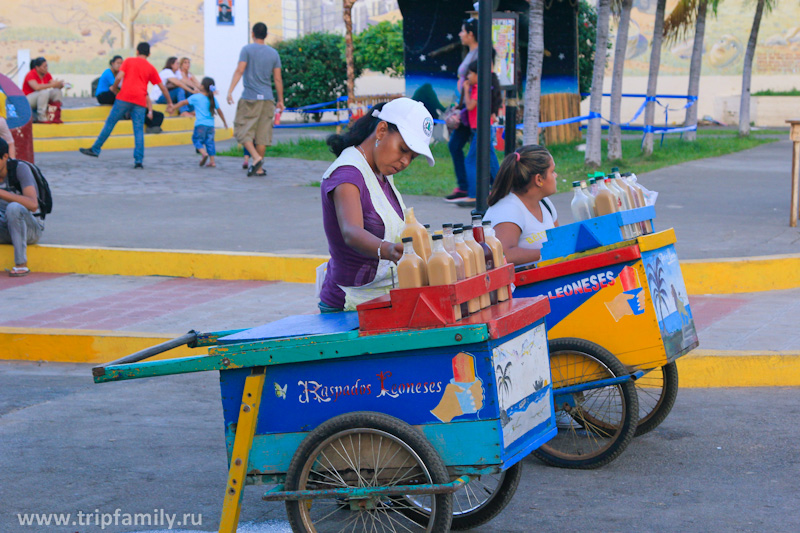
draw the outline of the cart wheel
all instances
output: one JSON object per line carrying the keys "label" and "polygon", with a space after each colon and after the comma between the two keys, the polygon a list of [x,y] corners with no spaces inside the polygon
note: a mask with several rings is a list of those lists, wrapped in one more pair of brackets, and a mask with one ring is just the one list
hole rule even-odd
{"label": "cart wheel", "polygon": [[[372,412],[355,412],[338,416],[320,425],[307,436],[294,454],[286,475],[285,491],[349,488],[355,492],[358,488],[409,485],[444,484],[451,480],[438,453],[421,433],[403,421],[384,414]],[[437,533],[448,531],[452,517],[452,495],[448,494],[416,495],[429,512],[423,513],[412,504],[399,505],[396,497],[336,497],[286,502],[287,513],[293,532],[360,531],[381,531],[385,530],[422,531]],[[409,516],[409,511],[417,511],[413,521]]]}
{"label": "cart wheel", "polygon": [[671,411],[677,396],[679,386],[678,373],[676,363],[672,362],[660,368],[650,371],[635,382],[639,403],[639,422],[634,436],[641,436],[653,430],[663,422]]}
{"label": "cart wheel", "polygon": [[[468,530],[487,523],[497,516],[508,504],[514,496],[521,478],[523,462],[519,462],[501,473],[483,475],[475,478],[468,484],[453,494],[453,517],[451,530],[456,531]],[[416,496],[405,496],[405,500],[412,503],[416,508],[429,512]],[[416,521],[420,511],[405,512]]]}
{"label": "cart wheel", "polygon": [[534,452],[535,456],[547,464],[567,468],[594,469],[611,462],[624,450],[632,438],[637,426],[639,409],[635,386],[633,381],[572,393],[559,398],[558,388],[626,375],[625,367],[609,352],[598,345],[582,339],[563,338],[549,341],[550,361],[558,433],[555,437]]}

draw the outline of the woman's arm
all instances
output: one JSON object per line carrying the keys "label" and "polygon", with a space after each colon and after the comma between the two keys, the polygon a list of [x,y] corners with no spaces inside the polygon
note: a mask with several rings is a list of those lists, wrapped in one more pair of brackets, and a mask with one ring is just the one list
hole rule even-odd
{"label": "woman's arm", "polygon": [[369,258],[378,258],[378,249],[381,249],[380,259],[386,259],[396,262],[402,257],[403,249],[402,243],[392,243],[386,242],[364,229],[360,195],[359,188],[350,183],[343,183],[335,188],[333,192],[333,199],[339,227],[346,245]]}
{"label": "woman's arm", "polygon": [[541,251],[537,250],[520,247],[518,245],[521,232],[520,227],[511,222],[504,222],[494,226],[496,236],[503,246],[504,253],[508,262],[518,265],[538,261],[541,257]]}

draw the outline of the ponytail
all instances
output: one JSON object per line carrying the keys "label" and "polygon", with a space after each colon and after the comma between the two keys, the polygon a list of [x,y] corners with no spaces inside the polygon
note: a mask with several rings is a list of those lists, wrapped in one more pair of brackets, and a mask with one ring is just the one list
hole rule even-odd
{"label": "ponytail", "polygon": [[533,182],[533,178],[538,174],[545,175],[552,161],[552,157],[548,150],[542,146],[536,145],[526,145],[503,159],[488,199],[488,205],[492,206],[511,193],[523,193],[528,190]]}
{"label": "ponytail", "polygon": [[43,57],[39,57],[30,61],[30,70],[35,70],[33,69],[41,65],[46,62],[46,59]]}
{"label": "ponytail", "polygon": [[[325,140],[331,151],[337,158],[346,148],[360,144],[374,132],[381,119],[373,116],[373,111],[382,109],[385,104],[385,102],[374,105],[365,115],[352,124],[348,130],[341,134],[332,134]],[[395,125],[387,122],[390,131],[393,132],[399,131]]]}
{"label": "ponytail", "polygon": [[214,93],[215,85],[213,78],[208,77],[204,77],[201,82],[203,89],[207,94],[209,99],[210,109],[210,114],[214,117],[216,105]]}

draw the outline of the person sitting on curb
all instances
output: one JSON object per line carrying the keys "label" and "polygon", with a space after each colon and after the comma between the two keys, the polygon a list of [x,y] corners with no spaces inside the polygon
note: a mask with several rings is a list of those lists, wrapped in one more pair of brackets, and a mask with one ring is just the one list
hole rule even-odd
{"label": "person sitting on curb", "polygon": [[[169,57],[166,61],[164,68],[160,71],[159,75],[167,89],[172,102],[180,101],[197,92],[190,84],[183,80],[177,57]],[[150,92],[150,96],[153,102],[160,104],[167,103],[165,92],[158,87],[153,87]],[[178,109],[180,116],[190,116],[190,110],[189,106],[184,106]]]}
{"label": "person sitting on curb", "polygon": [[32,111],[35,110],[37,114],[38,122],[43,123],[47,123],[47,112],[49,103],[54,102],[61,102],[62,96],[61,89],[65,87],[65,81],[54,79],[48,71],[48,63],[44,57],[38,57],[30,61],[30,70],[24,79],[22,89],[31,107]]}
{"label": "person sitting on curb", "polygon": [[[109,62],[110,68],[106,69],[98,79],[97,88],[95,94],[99,104],[104,105],[113,105],[116,99],[116,95],[111,89],[122,64],[124,59],[120,56],[116,54]],[[164,119],[164,114],[158,111],[154,111],[152,101],[148,95],[147,102],[147,113],[144,121],[146,133],[162,133],[161,125]],[[132,119],[129,112],[122,119],[127,120]]]}
{"label": "person sitting on curb", "polygon": [[[30,271],[27,265],[27,245],[34,244],[38,242],[44,230],[44,222],[34,215],[39,211],[38,190],[35,179],[29,167],[25,164],[18,164],[18,160],[9,159],[9,147],[5,140],[0,139],[0,244],[13,244],[15,266],[8,271],[10,277],[17,277],[26,276]],[[21,190],[11,188],[9,176],[13,172]]]}

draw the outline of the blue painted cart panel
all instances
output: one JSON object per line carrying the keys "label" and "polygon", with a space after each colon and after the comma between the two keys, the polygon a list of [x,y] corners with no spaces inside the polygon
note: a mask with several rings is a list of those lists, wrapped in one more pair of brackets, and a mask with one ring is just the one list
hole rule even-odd
{"label": "blue painted cart panel", "polygon": [[[551,437],[555,430],[545,329],[543,319],[501,339],[457,347],[435,348],[274,366],[266,368],[266,381],[256,428],[256,442],[249,470],[272,473],[284,471],[298,442],[296,435],[303,435],[323,422],[343,413],[365,410],[385,413],[426,429],[438,437],[431,440],[449,465],[496,465],[515,462],[523,449],[529,451]],[[224,417],[228,435],[229,454],[233,442],[231,428],[238,418],[245,379],[252,369],[221,370],[220,379]],[[476,423],[482,428],[493,427],[491,431],[472,431]]]}
{"label": "blue painted cart panel", "polygon": [[283,318],[274,322],[239,332],[219,339],[219,344],[232,344],[278,338],[339,333],[357,329],[359,325],[357,312],[341,312],[339,313],[327,313],[307,315],[296,315]]}

